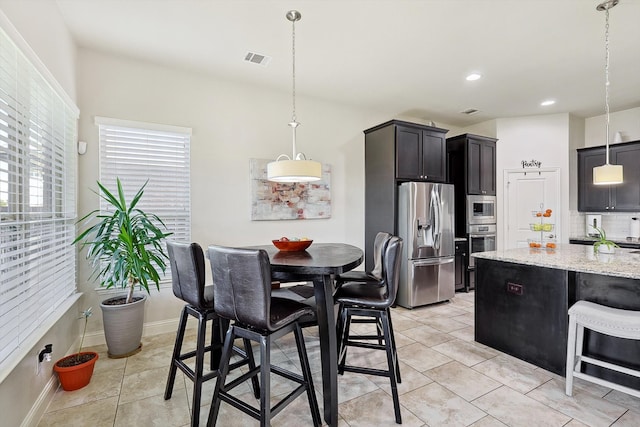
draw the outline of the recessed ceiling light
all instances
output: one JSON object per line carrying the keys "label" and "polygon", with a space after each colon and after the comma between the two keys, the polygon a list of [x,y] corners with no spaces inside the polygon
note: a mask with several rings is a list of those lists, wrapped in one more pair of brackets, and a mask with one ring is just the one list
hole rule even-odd
{"label": "recessed ceiling light", "polygon": [[481,78],[481,75],[477,73],[471,73],[473,74],[469,74],[466,78],[467,81],[473,81],[477,80]]}
{"label": "recessed ceiling light", "polygon": [[549,106],[555,104],[556,101],[551,99],[541,102],[540,106]]}

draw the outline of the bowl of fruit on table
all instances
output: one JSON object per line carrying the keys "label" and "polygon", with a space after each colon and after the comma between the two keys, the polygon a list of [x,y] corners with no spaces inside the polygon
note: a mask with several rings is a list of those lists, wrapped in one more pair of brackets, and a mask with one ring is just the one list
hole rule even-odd
{"label": "bowl of fruit on table", "polygon": [[282,237],[276,240],[272,240],[272,242],[276,248],[277,248],[281,251],[303,251],[307,249],[311,245],[313,241],[305,237],[299,238],[295,237],[291,238],[286,237]]}

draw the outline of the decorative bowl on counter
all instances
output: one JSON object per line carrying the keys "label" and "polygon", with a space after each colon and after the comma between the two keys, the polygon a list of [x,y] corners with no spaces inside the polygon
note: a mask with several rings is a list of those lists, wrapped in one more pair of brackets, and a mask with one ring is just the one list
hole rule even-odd
{"label": "decorative bowl on counter", "polygon": [[281,251],[303,251],[307,249],[313,242],[313,240],[302,240],[294,241],[292,240],[288,241],[276,240],[272,240],[273,245]]}

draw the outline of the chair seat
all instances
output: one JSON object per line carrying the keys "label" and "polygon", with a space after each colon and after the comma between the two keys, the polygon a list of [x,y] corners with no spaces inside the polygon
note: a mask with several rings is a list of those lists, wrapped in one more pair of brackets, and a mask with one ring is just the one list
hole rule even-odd
{"label": "chair seat", "polygon": [[276,330],[282,327],[306,316],[315,316],[313,308],[303,303],[286,298],[272,297],[271,302],[271,309],[270,314],[272,327]]}
{"label": "chair seat", "polygon": [[586,301],[577,301],[569,310],[569,315],[575,316],[577,323],[591,330],[616,337],[632,339],[640,339],[640,311],[623,310],[605,306]]}
{"label": "chair seat", "polygon": [[342,285],[336,292],[334,298],[336,302],[347,305],[363,305],[374,308],[385,308],[389,306],[388,297],[388,290],[387,286],[376,286],[369,283],[357,282],[349,282]]}
{"label": "chair seat", "polygon": [[350,271],[339,275],[336,279],[337,283],[340,284],[350,282],[365,282],[372,285],[380,285],[384,284],[383,279],[374,275],[369,272],[363,271]]}
{"label": "chair seat", "polygon": [[305,285],[295,285],[272,290],[271,294],[273,298],[278,298],[287,299],[299,302],[311,308],[314,313],[306,314],[300,317],[298,321],[302,327],[314,326],[317,325],[317,306],[315,298],[315,292],[313,286]]}

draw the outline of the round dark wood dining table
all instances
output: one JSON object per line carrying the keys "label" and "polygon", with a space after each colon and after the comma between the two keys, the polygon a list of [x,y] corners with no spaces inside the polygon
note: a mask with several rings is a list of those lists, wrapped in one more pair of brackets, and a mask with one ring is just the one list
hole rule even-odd
{"label": "round dark wood dining table", "polygon": [[338,420],[337,354],[337,345],[335,317],[333,296],[335,276],[353,269],[362,263],[364,254],[360,248],[348,244],[338,243],[314,243],[304,251],[296,252],[279,251],[274,245],[251,246],[252,249],[263,249],[268,253],[270,261],[273,279],[283,282],[312,281],[314,286],[321,353],[324,420],[331,426],[337,426]]}

